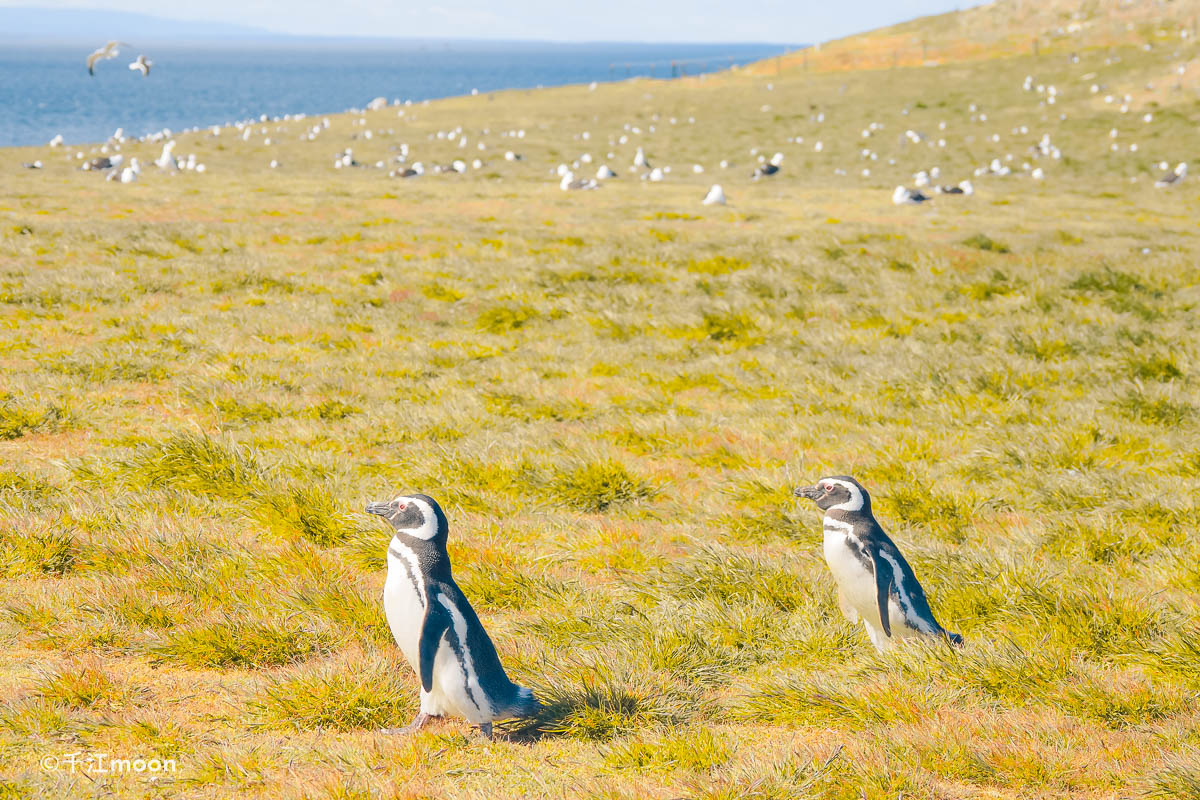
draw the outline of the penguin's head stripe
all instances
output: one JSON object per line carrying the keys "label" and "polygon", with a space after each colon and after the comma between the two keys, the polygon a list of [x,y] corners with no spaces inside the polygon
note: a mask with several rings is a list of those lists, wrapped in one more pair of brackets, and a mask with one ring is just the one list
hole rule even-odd
{"label": "penguin's head stripe", "polygon": [[821,478],[814,486],[796,489],[794,495],[814,500],[821,509],[826,511],[865,512],[870,514],[870,498],[865,488],[850,476],[833,476]]}
{"label": "penguin's head stripe", "polygon": [[437,502],[427,495],[405,495],[401,494],[388,502],[377,502],[369,504],[365,512],[384,517],[390,523],[397,533],[428,541],[445,532],[447,528],[445,516]]}

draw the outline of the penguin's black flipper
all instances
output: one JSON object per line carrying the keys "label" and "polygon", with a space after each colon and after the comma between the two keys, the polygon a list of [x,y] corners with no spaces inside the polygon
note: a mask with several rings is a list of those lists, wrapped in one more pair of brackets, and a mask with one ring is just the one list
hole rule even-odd
{"label": "penguin's black flipper", "polygon": [[889,604],[890,594],[893,583],[893,575],[892,570],[886,567],[877,556],[874,560],[874,570],[876,582],[878,604],[881,623],[884,632],[890,639],[891,635],[889,613]]}
{"label": "penguin's black flipper", "polygon": [[420,677],[423,689],[429,693],[432,689],[433,672],[436,657],[443,635],[452,622],[446,610],[430,602],[427,607],[419,643],[419,655]]}

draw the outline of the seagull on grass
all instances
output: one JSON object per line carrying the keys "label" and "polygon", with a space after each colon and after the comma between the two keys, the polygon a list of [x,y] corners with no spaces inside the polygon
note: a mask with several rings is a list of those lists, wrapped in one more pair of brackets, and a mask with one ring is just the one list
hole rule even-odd
{"label": "seagull on grass", "polygon": [[1181,182],[1186,177],[1187,171],[1187,164],[1181,161],[1174,169],[1161,176],[1153,185],[1157,188],[1163,188],[1172,186]]}
{"label": "seagull on grass", "polygon": [[929,200],[931,198],[918,190],[910,190],[903,186],[897,186],[892,197],[893,203],[897,205],[912,204],[919,204]]}
{"label": "seagull on grass", "polygon": [[573,172],[567,171],[562,176],[560,183],[560,189],[564,191],[577,190],[596,190],[600,185],[595,179],[577,178]]}
{"label": "seagull on grass", "polygon": [[722,187],[718,184],[714,184],[707,193],[702,202],[703,205],[725,205],[726,201],[726,197]]}

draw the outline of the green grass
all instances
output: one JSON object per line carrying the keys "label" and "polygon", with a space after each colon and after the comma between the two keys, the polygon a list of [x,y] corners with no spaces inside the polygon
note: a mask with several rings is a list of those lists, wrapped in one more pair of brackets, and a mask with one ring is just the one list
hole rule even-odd
{"label": "green grass", "polygon": [[[2,791],[33,796],[457,797],[1080,798],[1196,796],[1200,455],[1195,265],[1200,254],[1200,201],[1191,178],[1175,191],[1151,189],[1157,159],[1186,160],[1200,114],[1191,77],[1173,71],[1197,56],[1195,39],[1178,37],[1176,4],[1123,7],[1132,22],[1152,13],[1170,36],[1108,19],[1105,0],[1079,35],[1055,32],[1077,8],[1001,3],[836,44],[759,67],[678,82],[639,81],[460,98],[331,118],[316,143],[300,139],[313,119],[259,122],[249,143],[230,130],[178,134],[179,152],[195,152],[210,171],[167,177],[151,167],[131,186],[75,169],[72,148],[7,151],[0,172],[0,563],[0,738]],[[544,709],[485,744],[463,721],[436,722],[416,738],[379,736],[415,713],[419,686],[381,612],[388,527],[362,508],[403,491],[431,493],[448,512],[453,573],[490,631],[511,679],[536,690]],[[819,513],[790,490],[844,472],[869,486],[877,515],[913,566],[941,623],[966,637],[962,651],[937,642],[880,655],[841,614],[823,553]],[[54,748],[178,757],[181,771],[168,782],[66,780],[37,763]],[[460,127],[487,166],[464,175],[390,181],[374,168],[332,171],[327,154],[348,146],[372,165],[403,142],[427,165],[463,155],[438,133]],[[973,178],[977,194],[897,208],[890,191],[936,165],[950,184],[1011,151],[1014,176]],[[622,174],[595,193],[560,192],[551,171],[587,153]],[[1035,183],[1021,166],[1043,133],[1064,152]],[[626,169],[639,143],[669,179],[644,183]],[[1092,81],[1138,99],[1126,115],[1086,91]],[[1026,75],[1062,91],[1055,107],[1020,87]],[[753,161],[783,151],[780,174],[753,182]],[[121,152],[150,164],[161,145],[126,141]],[[729,206],[699,205],[711,182],[725,187]],[[1110,128],[1139,151],[1110,152]],[[927,67],[909,51],[922,35],[930,50]]]}
{"label": "green grass", "polygon": [[328,638],[318,633],[290,627],[277,621],[257,623],[247,623],[236,619],[209,625],[172,631],[166,642],[154,649],[156,660],[192,667],[229,668],[252,669],[293,663],[329,650]]}

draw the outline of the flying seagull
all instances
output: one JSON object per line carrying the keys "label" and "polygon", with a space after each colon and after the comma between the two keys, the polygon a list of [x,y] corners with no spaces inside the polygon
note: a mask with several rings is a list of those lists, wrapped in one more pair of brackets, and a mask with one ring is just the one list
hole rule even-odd
{"label": "flying seagull", "polygon": [[148,60],[144,55],[139,55],[135,61],[130,63],[127,67],[131,70],[140,71],[143,77],[147,77],[154,62]]}
{"label": "flying seagull", "polygon": [[129,48],[130,44],[111,39],[105,46],[94,51],[87,58],[87,64],[89,75],[94,75],[94,67],[97,62],[101,60],[105,60],[114,58],[119,55],[119,46],[125,46]]}

